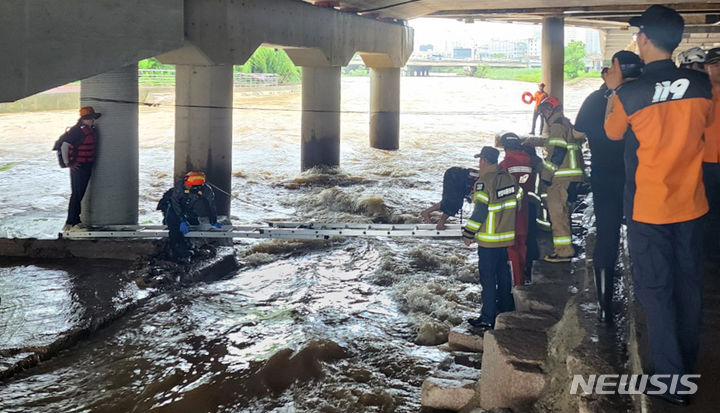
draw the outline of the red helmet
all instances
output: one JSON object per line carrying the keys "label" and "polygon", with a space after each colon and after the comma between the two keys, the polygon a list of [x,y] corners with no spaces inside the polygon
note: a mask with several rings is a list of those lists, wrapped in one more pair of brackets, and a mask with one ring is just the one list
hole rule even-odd
{"label": "red helmet", "polygon": [[552,112],[553,112],[559,108],[560,108],[561,104],[559,100],[556,97],[550,96],[541,101],[541,102],[538,106],[538,110],[548,110]]}

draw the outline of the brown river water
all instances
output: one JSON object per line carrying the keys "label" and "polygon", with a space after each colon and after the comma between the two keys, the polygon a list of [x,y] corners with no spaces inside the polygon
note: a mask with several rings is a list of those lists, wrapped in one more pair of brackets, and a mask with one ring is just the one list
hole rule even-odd
{"label": "brown river water", "polygon": [[[0,384],[0,412],[138,412],[269,411],[274,412],[419,411],[421,382],[448,354],[434,346],[446,340],[449,328],[478,312],[480,287],[475,283],[477,259],[474,250],[457,241],[374,239],[335,240],[327,242],[284,242],[236,241],[235,248],[244,267],[226,280],[200,284],[155,296],[117,321],[51,359]],[[418,212],[440,199],[443,170],[454,165],[474,166],[473,155],[500,130],[529,131],[532,109],[519,101],[523,91],[533,91],[534,84],[458,77],[402,78],[400,151],[390,152],[368,148],[369,78],[350,77],[342,79],[342,125],[341,168],[336,171],[313,170],[300,174],[300,90],[235,96],[233,120],[232,220],[237,224],[274,220],[346,222],[417,222]],[[76,120],[75,110],[0,115],[0,236],[53,238],[62,226],[69,194],[68,172],[59,168],[50,147],[59,134]],[[159,106],[140,108],[140,223],[157,223],[162,219],[154,209],[157,201],[172,181],[174,112],[171,98]],[[566,113],[572,120],[583,99],[601,83],[595,79],[566,84]],[[27,267],[0,267],[0,287],[6,294],[42,269]],[[58,299],[71,301],[64,286],[58,286]],[[3,300],[0,309],[13,305]]]}

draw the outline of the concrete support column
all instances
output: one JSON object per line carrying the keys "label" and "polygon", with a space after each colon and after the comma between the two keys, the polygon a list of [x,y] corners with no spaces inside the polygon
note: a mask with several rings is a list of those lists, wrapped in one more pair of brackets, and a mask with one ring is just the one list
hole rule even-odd
{"label": "concrete support column", "polygon": [[99,137],[96,160],[88,189],[83,200],[81,221],[89,225],[135,225],[138,221],[138,72],[136,64],[86,79],[81,82],[81,106],[93,106],[96,112],[103,113],[97,123]]}
{"label": "concrete support column", "polygon": [[341,67],[314,67],[304,66],[302,73],[302,124],[301,147],[301,170],[306,170],[318,166],[338,166],[340,159],[340,117],[341,95]]}
{"label": "concrete support column", "polygon": [[374,148],[388,150],[397,150],[399,147],[399,121],[401,68],[371,68],[370,116],[370,146]]}
{"label": "concrete support column", "polygon": [[233,90],[233,65],[206,66],[184,65],[176,65],[175,149],[174,170],[175,182],[191,170],[205,171],[208,182],[219,189],[214,188],[218,215],[230,216],[230,205],[232,158],[232,112]]}
{"label": "concrete support column", "polygon": [[546,90],[549,95],[557,97],[563,103],[564,84],[564,20],[560,17],[544,17],[542,21],[542,74],[543,80],[546,84]]}

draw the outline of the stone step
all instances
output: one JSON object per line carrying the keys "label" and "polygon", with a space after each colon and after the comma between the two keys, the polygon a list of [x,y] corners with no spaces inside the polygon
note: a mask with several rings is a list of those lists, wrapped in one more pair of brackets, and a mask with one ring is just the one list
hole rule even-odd
{"label": "stone step", "polygon": [[561,314],[567,301],[573,294],[577,292],[576,288],[568,284],[542,284],[538,285],[533,285],[517,286],[513,291],[513,295],[515,303],[516,311],[523,312],[547,312],[556,315]]}
{"label": "stone step", "polygon": [[511,408],[515,411],[528,411],[529,407],[538,400],[546,383],[546,376],[542,367],[545,361],[547,352],[547,338],[544,332],[538,331],[507,329],[486,332],[484,340],[484,349],[482,361],[482,378],[480,382],[480,393],[481,407],[485,409],[500,408]]}
{"label": "stone step", "polygon": [[448,369],[435,371],[432,376],[426,379],[423,383],[421,391],[421,406],[437,409],[444,409],[457,411],[463,408],[475,396],[476,390],[476,386],[481,374],[480,370],[459,365],[453,364]]}
{"label": "stone step", "polygon": [[495,330],[502,330],[507,329],[520,330],[537,331],[546,332],[559,321],[559,318],[550,313],[541,312],[522,312],[514,311],[499,314],[496,319],[495,326]]}
{"label": "stone step", "polygon": [[572,282],[570,263],[551,263],[541,260],[537,260],[533,262],[532,271],[532,284],[561,283],[568,284]]}
{"label": "stone step", "polygon": [[467,322],[463,322],[462,324],[451,329],[448,336],[448,342],[451,348],[456,349],[465,350],[473,352],[483,352],[483,336],[476,333],[480,331],[471,326]]}

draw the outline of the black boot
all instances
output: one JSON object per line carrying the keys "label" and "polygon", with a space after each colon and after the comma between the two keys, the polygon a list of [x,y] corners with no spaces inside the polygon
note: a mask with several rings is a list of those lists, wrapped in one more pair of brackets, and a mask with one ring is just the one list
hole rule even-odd
{"label": "black boot", "polygon": [[595,268],[595,279],[597,298],[599,306],[598,317],[599,321],[610,324],[613,320],[612,311],[612,300],[614,289],[613,270],[606,268]]}

